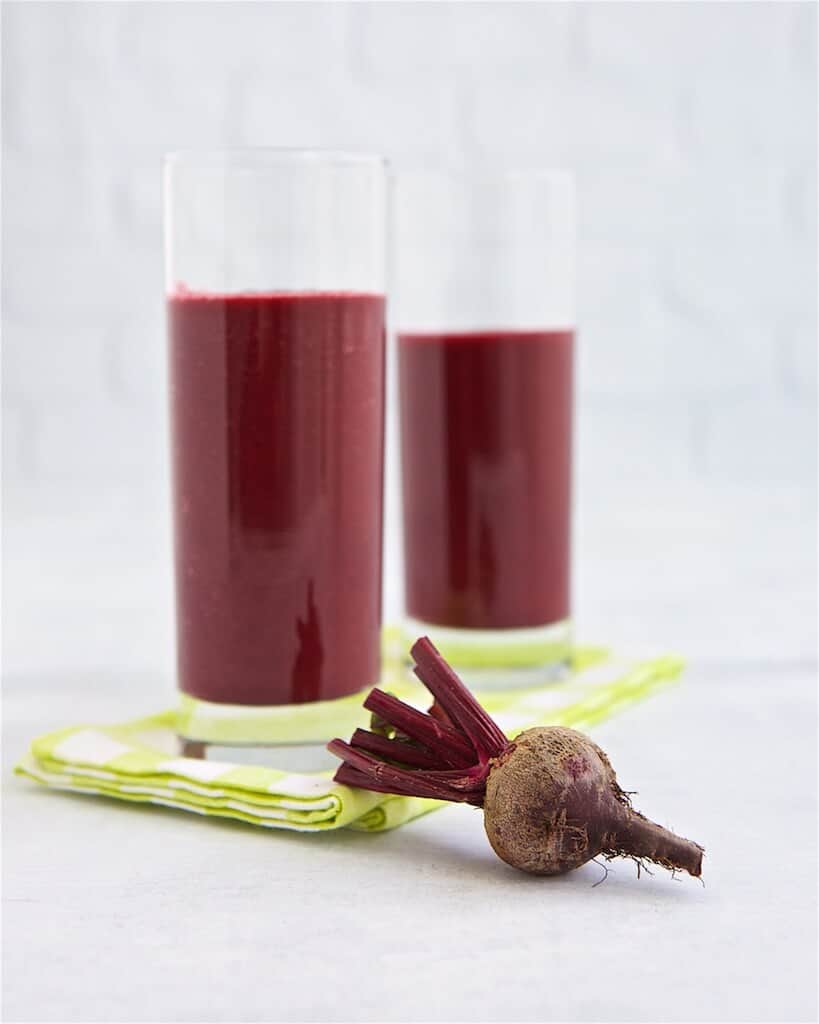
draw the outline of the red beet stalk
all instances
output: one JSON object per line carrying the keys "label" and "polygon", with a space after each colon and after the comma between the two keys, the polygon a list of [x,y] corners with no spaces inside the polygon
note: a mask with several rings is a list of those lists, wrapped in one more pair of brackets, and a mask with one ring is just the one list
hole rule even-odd
{"label": "red beet stalk", "polygon": [[327,747],[344,762],[335,774],[335,780],[341,783],[393,794],[427,797],[482,806],[491,759],[497,757],[509,747],[509,741],[447,664],[427,638],[417,640],[411,651],[415,664],[414,672],[435,698],[434,714],[421,712],[379,689],[373,689],[363,704],[390,727],[390,736],[378,736],[358,729],[348,744],[336,738]]}

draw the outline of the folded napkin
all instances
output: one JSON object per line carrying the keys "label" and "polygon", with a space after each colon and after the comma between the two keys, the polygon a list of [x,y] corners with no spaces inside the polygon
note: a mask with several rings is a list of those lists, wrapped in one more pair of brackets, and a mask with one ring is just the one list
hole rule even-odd
{"label": "folded napkin", "polygon": [[[56,789],[161,805],[209,816],[233,818],[260,826],[306,831],[321,831],[347,827],[364,831],[379,831],[393,828],[443,805],[440,801],[384,795],[333,783],[332,772],[296,773],[276,768],[178,756],[180,721],[186,721],[184,707],[123,724],[68,727],[35,739],[15,771]],[[567,678],[523,691],[475,691],[484,706],[509,735],[535,725],[557,724],[587,730],[677,678],[684,664],[678,656],[668,656],[643,660],[615,658],[603,650],[584,648],[575,651]],[[381,685],[424,710],[430,703],[429,695],[393,668]],[[349,737],[348,722],[338,729],[339,718],[330,718],[321,723],[323,735]],[[355,698],[360,719],[353,724],[366,725],[367,716]],[[271,749],[271,759],[286,757],[286,749]],[[327,715],[335,702],[326,702]]]}

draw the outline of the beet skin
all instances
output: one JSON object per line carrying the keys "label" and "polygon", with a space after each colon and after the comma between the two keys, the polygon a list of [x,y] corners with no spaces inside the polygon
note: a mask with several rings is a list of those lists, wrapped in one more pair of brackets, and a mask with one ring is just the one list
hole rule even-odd
{"label": "beet skin", "polygon": [[672,869],[683,869],[693,876],[701,875],[702,849],[690,841],[682,839],[633,811],[604,752],[583,734],[569,728],[547,727],[525,730],[493,764],[487,778],[484,808],[486,834],[497,855],[512,866],[534,874],[551,875],[566,872],[602,854],[607,857],[622,855],[650,861]]}

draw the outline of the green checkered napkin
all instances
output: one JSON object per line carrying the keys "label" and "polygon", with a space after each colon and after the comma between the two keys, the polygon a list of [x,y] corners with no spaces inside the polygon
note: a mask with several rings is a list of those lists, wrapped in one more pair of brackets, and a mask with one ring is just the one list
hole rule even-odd
{"label": "green checkered napkin", "polygon": [[[15,771],[53,788],[160,805],[210,816],[233,818],[264,827],[318,832],[345,827],[366,831],[379,831],[393,828],[443,805],[437,801],[377,794],[334,783],[331,772],[301,774],[273,768],[180,757],[178,734],[184,707],[120,725],[72,726],[35,739]],[[535,725],[557,724],[586,730],[642,699],[678,676],[684,664],[677,656],[641,660],[614,658],[601,649],[578,649],[573,656],[571,674],[559,682],[519,691],[477,691],[480,701],[509,735]],[[361,707],[362,694],[345,699],[341,715],[333,711],[337,702],[326,702],[322,735],[349,737],[350,726],[367,724],[368,715]],[[411,703],[426,709],[430,695],[393,668],[382,685]],[[286,751],[278,749],[275,756],[286,757]]]}

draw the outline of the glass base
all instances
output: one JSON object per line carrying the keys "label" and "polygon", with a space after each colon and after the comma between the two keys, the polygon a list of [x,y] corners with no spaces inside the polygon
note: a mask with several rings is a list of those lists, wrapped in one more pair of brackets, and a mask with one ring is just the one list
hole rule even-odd
{"label": "glass base", "polygon": [[256,765],[294,772],[314,772],[331,770],[338,767],[338,758],[328,752],[324,743],[298,744],[217,744],[198,740],[192,741],[179,736],[180,752],[182,757],[244,765]]}
{"label": "glass base", "polygon": [[490,630],[453,628],[407,618],[403,627],[405,651],[421,636],[427,635],[465,682],[475,689],[514,689],[535,686],[560,679],[567,674],[572,652],[572,625],[570,619],[540,627]]}
{"label": "glass base", "polygon": [[185,756],[214,758],[213,752],[204,748],[235,748],[241,753],[241,748],[300,747],[312,746],[320,750],[330,739],[337,737],[347,738],[358,727],[367,727],[369,713],[361,706],[370,686],[351,695],[336,699],[299,704],[268,706],[248,706],[210,702],[182,693],[177,710],[176,730],[189,753]]}

